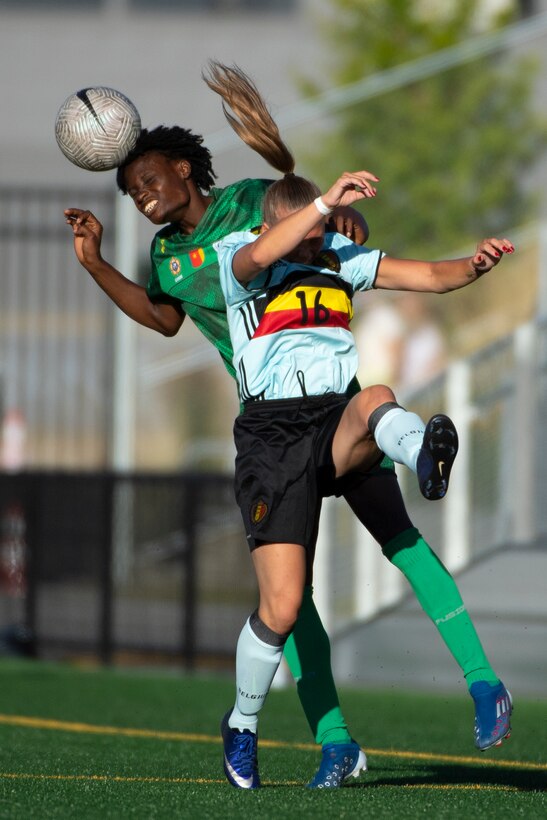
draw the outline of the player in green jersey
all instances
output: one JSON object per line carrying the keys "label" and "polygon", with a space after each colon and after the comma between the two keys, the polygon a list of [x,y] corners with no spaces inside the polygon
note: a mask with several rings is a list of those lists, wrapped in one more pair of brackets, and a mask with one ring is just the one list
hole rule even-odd
{"label": "player in green jersey", "polygon": [[[264,193],[272,181],[244,179],[222,189],[214,188],[209,153],[201,144],[201,138],[182,128],[160,128],[142,133],[134,153],[119,173],[121,187],[133,196],[137,208],[156,224],[169,224],[154,236],[151,251],[151,273],[146,289],[133,283],[101,257],[102,225],[91,212],[73,208],[66,209],[65,215],[74,232],[75,249],[79,260],[109,297],[132,319],[167,336],[176,335],[187,314],[205,336],[213,342],[230,374],[234,375],[225,304],[219,282],[218,264],[212,243],[235,230],[259,229],[262,219],[261,205]],[[286,647],[285,655],[314,738],[325,748],[332,744],[352,742],[341,708],[331,670],[329,640],[313,601],[310,575],[297,625]],[[347,213],[341,213],[344,233],[364,237],[362,224],[353,225]],[[206,175],[200,169],[204,161],[210,165]],[[381,538],[378,528],[370,530]],[[207,187],[208,197],[202,192]]]}
{"label": "player in green jersey", "polygon": [[[117,306],[137,322],[169,337],[177,334],[187,313],[218,349],[229,371],[233,374],[229,336],[212,242],[233,231],[258,228],[262,221],[261,199],[270,181],[244,180],[222,189],[215,188],[211,157],[200,137],[181,127],[163,128],[143,131],[132,153],[118,171],[117,181],[122,191],[131,195],[139,211],[156,226],[167,225],[153,239],[151,257],[152,269],[147,289],[132,282],[101,257],[102,224],[91,212],[69,207],[64,214],[74,233],[75,251],[80,262]],[[357,516],[381,546],[384,555],[403,572],[427,614],[431,618],[463,672],[469,686],[478,681],[495,684],[498,680],[486,657],[454,581],[408,517],[393,467],[385,463],[366,474],[355,474],[339,489]],[[350,743],[351,737],[339,705],[330,664],[330,644],[313,601],[310,575],[297,623],[284,649],[312,733],[323,748],[321,776],[328,777],[331,745]],[[252,125],[240,126],[239,134],[255,149],[256,143],[247,135],[260,124],[265,107],[254,85],[240,71],[217,66],[216,74],[207,80],[240,117],[257,111],[262,113]],[[359,242],[367,237],[341,214],[336,225]],[[182,288],[178,265],[190,274]],[[272,120],[268,128],[278,131]]]}

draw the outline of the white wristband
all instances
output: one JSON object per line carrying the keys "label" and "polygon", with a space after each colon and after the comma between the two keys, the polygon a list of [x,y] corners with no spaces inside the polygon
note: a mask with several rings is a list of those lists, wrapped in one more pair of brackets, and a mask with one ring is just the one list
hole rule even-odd
{"label": "white wristband", "polygon": [[333,208],[328,207],[324,202],[321,196],[319,196],[314,200],[314,204],[317,209],[322,215],[327,216],[331,214],[333,210]]}

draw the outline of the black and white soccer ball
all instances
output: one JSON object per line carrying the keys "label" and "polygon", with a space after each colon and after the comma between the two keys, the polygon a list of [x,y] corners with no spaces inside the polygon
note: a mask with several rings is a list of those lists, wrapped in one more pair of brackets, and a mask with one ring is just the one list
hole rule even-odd
{"label": "black and white soccer ball", "polygon": [[104,171],[116,168],[123,162],[134,146],[141,131],[141,119],[135,105],[121,92],[109,87],[98,86],[82,89],[70,95],[64,102],[58,112],[55,123],[55,134],[58,145],[63,153],[73,164],[90,171]]}

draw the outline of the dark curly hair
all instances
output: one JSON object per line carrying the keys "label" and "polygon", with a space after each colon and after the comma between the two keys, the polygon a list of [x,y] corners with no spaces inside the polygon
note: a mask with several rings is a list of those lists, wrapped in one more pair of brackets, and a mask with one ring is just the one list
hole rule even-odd
{"label": "dark curly hair", "polygon": [[126,195],[125,172],[126,168],[137,159],[148,153],[156,152],[162,154],[171,159],[185,159],[191,164],[191,178],[201,191],[207,191],[213,186],[216,175],[213,170],[210,150],[202,145],[203,137],[179,126],[165,126],[161,125],[151,130],[142,129],[135,145],[124,161],[117,169],[116,180],[119,189]]}

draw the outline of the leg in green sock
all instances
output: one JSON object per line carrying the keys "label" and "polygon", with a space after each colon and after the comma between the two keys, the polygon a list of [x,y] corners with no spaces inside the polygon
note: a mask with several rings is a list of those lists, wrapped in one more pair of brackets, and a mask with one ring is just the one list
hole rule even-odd
{"label": "leg in green sock", "polygon": [[445,643],[462,670],[468,686],[480,680],[495,683],[500,682],[486,656],[474,626],[468,614],[454,579],[415,528],[409,528],[389,541],[383,548],[384,555],[405,575],[424,610],[436,626]]}
{"label": "leg in green sock", "polygon": [[329,743],[350,743],[351,738],[341,710],[331,668],[330,642],[314,604],[311,587],[306,585],[302,604],[295,627],[285,645],[284,654],[292,674],[297,684],[298,694],[307,719],[316,742],[322,745]]}

